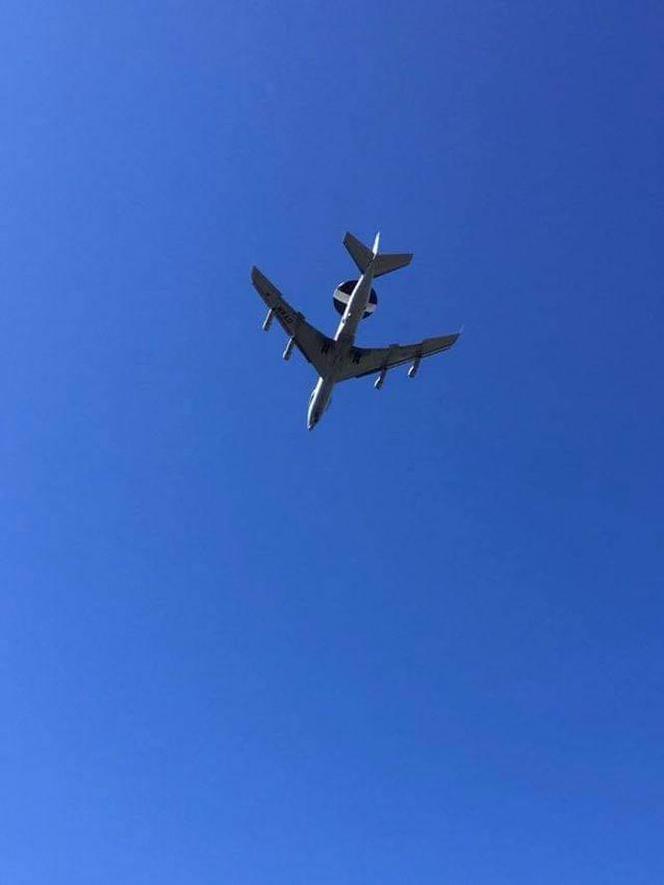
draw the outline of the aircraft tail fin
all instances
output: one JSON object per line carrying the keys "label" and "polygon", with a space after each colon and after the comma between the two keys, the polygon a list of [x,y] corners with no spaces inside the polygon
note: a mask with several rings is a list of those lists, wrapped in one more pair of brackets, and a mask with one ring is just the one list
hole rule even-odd
{"label": "aircraft tail fin", "polygon": [[350,233],[346,233],[343,243],[359,269],[363,274],[373,263],[373,276],[377,277],[409,265],[413,257],[412,253],[386,253],[382,254],[378,253],[379,241],[379,235],[376,236],[373,250],[366,246]]}

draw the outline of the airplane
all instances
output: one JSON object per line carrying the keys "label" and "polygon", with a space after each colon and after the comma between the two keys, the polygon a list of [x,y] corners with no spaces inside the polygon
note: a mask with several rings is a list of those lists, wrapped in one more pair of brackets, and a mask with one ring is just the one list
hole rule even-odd
{"label": "airplane", "polygon": [[283,354],[283,360],[289,360],[295,345],[320,376],[310,396],[307,418],[307,428],[311,431],[319,422],[331,403],[333,390],[336,384],[346,380],[376,373],[375,389],[382,389],[388,369],[411,362],[407,377],[414,378],[417,374],[422,358],[446,351],[454,345],[461,333],[426,339],[418,343],[404,346],[396,344],[381,348],[362,348],[354,346],[359,322],[373,313],[378,302],[373,285],[374,279],[409,265],[413,257],[412,253],[379,253],[380,233],[376,236],[371,250],[350,233],[346,233],[343,242],[361,274],[359,279],[345,281],[335,289],[333,297],[335,307],[342,317],[334,338],[329,338],[306,321],[303,315],[292,307],[273,283],[254,265],[251,273],[252,283],[269,309],[262,328],[268,332],[275,316],[289,338]]}

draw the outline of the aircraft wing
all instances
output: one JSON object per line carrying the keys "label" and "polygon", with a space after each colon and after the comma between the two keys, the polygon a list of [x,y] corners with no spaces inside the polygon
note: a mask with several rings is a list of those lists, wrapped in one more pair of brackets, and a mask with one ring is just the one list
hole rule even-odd
{"label": "aircraft wing", "polygon": [[295,344],[305,357],[315,368],[320,375],[324,375],[328,368],[334,352],[335,342],[326,336],[306,321],[302,314],[294,310],[270,280],[262,274],[258,268],[252,267],[252,283],[265,303],[272,311],[288,336],[294,339]]}
{"label": "aircraft wing", "polygon": [[383,369],[388,369],[445,351],[451,347],[459,337],[459,333],[427,339],[415,344],[402,346],[397,344],[384,348],[353,348],[346,364],[337,378],[338,382],[367,375],[380,373]]}

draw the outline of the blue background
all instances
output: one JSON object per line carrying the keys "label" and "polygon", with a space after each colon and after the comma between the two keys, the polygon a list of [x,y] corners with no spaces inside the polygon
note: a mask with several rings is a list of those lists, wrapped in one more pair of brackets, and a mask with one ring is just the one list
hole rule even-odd
{"label": "blue background", "polygon": [[[10,2],[0,11],[0,67],[2,71],[0,323],[1,396],[0,881],[8,883],[469,883],[658,883],[664,881],[664,717],[662,239],[662,11],[659,2],[322,2]],[[368,242],[380,228],[386,251],[415,251],[413,267],[378,282],[379,309],[361,328],[360,344],[405,342],[466,327],[454,350],[423,365],[416,383],[395,371],[379,395],[367,379],[343,385],[320,427],[306,433],[306,404],[315,376],[299,355],[285,365],[281,330],[262,334],[263,306],[249,284],[249,268],[256,262],[312,322],[329,333],[336,327],[331,291],[353,268],[339,241],[347,228]]]}

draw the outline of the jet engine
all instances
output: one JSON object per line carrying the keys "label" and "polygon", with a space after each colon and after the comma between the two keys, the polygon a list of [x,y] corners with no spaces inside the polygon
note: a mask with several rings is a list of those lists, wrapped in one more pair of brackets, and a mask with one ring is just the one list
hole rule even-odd
{"label": "jet engine", "polygon": [[[358,281],[356,280],[348,280],[339,284],[334,291],[333,296],[333,301],[335,308],[339,314],[343,315],[345,311],[351,296]],[[378,301],[376,290],[372,288],[366,309],[362,319],[368,318],[375,311]]]}

